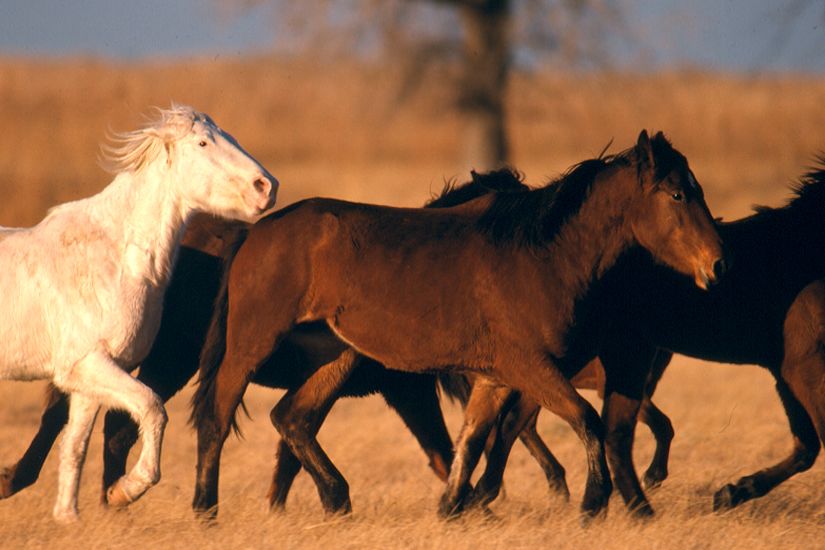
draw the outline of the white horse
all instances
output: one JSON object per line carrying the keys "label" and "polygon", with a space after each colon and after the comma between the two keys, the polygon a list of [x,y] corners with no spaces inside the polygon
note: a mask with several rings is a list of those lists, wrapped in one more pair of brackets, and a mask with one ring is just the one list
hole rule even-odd
{"label": "white horse", "polygon": [[0,302],[0,379],[25,380],[46,379],[71,396],[69,420],[60,447],[58,493],[53,515],[60,522],[77,520],[77,497],[80,474],[94,420],[100,405],[126,410],[140,425],[143,446],[136,465],[107,493],[108,504],[122,507],[137,499],[160,478],[159,460],[166,413],[157,395],[127,373],[147,355],[159,326],[163,297],[180,238],[190,216],[198,211],[251,222],[274,206],[278,182],[205,114],[175,104],[168,110],[158,109],[158,116],[141,129],[113,136],[115,146],[103,146],[104,167],[117,174],[112,183],[96,196],[54,207],[34,228],[0,228],[0,288],[5,296]]}

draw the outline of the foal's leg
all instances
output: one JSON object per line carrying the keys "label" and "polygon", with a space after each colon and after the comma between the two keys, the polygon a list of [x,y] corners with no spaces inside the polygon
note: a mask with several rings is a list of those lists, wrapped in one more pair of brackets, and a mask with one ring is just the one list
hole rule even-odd
{"label": "foal's leg", "polygon": [[94,399],[79,393],[73,393],[70,399],[70,407],[68,423],[60,447],[60,453],[58,481],[58,493],[53,512],[54,519],[62,523],[69,523],[78,520],[77,500],[80,478],[87,451],[89,438],[100,404]]}
{"label": "foal's leg", "polygon": [[439,515],[446,517],[454,516],[463,510],[466,499],[471,492],[470,477],[480,458],[491,430],[499,417],[507,412],[518,398],[518,393],[486,377],[478,376],[475,380],[464,414],[464,423],[455,445],[455,456],[445,490],[439,503]]}
{"label": "foal's leg", "polygon": [[[163,403],[167,401],[184,387],[197,370],[197,351],[193,351],[189,356],[184,352],[173,353],[171,349],[163,354],[153,353],[141,364],[137,379],[155,392]],[[111,410],[105,415],[104,430],[103,463],[103,474],[101,500],[106,504],[106,494],[113,484],[125,474],[128,455],[138,436],[138,425],[125,411]]]}
{"label": "foal's leg", "polygon": [[80,392],[98,401],[103,405],[116,408],[124,409],[139,423],[143,444],[139,458],[130,472],[119,480],[107,493],[108,503],[113,506],[124,506],[134,501],[160,479],[160,457],[162,438],[167,419],[165,411],[158,397],[148,388],[119,367],[107,354],[101,351],[96,351],[75,364],[68,373],[55,379],[55,383],[60,389],[71,393]]}
{"label": "foal's leg", "polygon": [[349,350],[340,359],[320,368],[297,390],[289,390],[271,412],[270,417],[273,424],[297,459],[314,480],[323,506],[327,513],[350,513],[351,509],[348,484],[318,443],[316,436],[321,424],[338,397],[340,389],[349,376],[354,365],[352,355],[355,351]]}
{"label": "foal's leg", "polygon": [[26,451],[15,465],[0,469],[0,499],[7,498],[34,483],[37,479],[50,450],[67,421],[69,416],[69,397],[50,384],[47,390],[47,403],[42,415],[39,429]]}

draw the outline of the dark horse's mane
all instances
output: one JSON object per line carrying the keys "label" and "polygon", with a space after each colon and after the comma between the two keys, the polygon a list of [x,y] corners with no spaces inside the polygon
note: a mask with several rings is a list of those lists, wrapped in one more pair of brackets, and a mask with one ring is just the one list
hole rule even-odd
{"label": "dark horse's mane", "polygon": [[[577,213],[583,205],[598,174],[615,165],[629,166],[634,147],[614,155],[602,156],[575,164],[559,177],[544,186],[521,193],[497,193],[491,205],[478,222],[479,230],[497,244],[513,243],[530,248],[541,249],[553,240],[565,222]],[[655,180],[660,180],[667,176],[675,167],[686,162],[683,156],[673,148],[663,134],[659,133],[650,141],[655,161]]]}
{"label": "dark horse's mane", "polygon": [[523,181],[522,175],[510,168],[503,168],[498,170],[479,174],[471,170],[471,180],[460,185],[451,180],[446,182],[440,194],[425,204],[425,208],[445,208],[459,205],[492,192],[518,192],[531,190]]}
{"label": "dark horse's mane", "polygon": [[794,195],[784,207],[778,208],[758,205],[753,208],[759,218],[780,215],[788,211],[801,212],[808,212],[813,215],[819,214],[825,218],[825,153],[816,157],[816,166],[800,178],[791,188]]}

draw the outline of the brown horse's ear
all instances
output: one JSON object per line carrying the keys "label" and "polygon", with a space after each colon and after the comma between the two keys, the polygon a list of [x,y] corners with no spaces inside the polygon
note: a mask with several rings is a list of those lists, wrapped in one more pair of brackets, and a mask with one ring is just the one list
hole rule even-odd
{"label": "brown horse's ear", "polygon": [[639,162],[639,167],[640,171],[647,168],[652,169],[655,165],[654,156],[650,140],[646,130],[642,130],[637,140],[637,148],[636,146]]}

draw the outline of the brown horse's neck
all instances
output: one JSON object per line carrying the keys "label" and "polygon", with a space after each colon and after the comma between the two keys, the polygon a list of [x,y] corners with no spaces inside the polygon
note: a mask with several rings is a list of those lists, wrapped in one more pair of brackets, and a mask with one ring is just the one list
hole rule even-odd
{"label": "brown horse's neck", "polygon": [[576,214],[570,217],[564,224],[548,250],[548,258],[566,295],[573,297],[574,301],[585,296],[594,283],[600,280],[617,261],[623,252],[636,243],[627,217],[635,195],[642,192],[634,172],[622,166],[617,173],[604,172],[591,186],[587,197]]}

